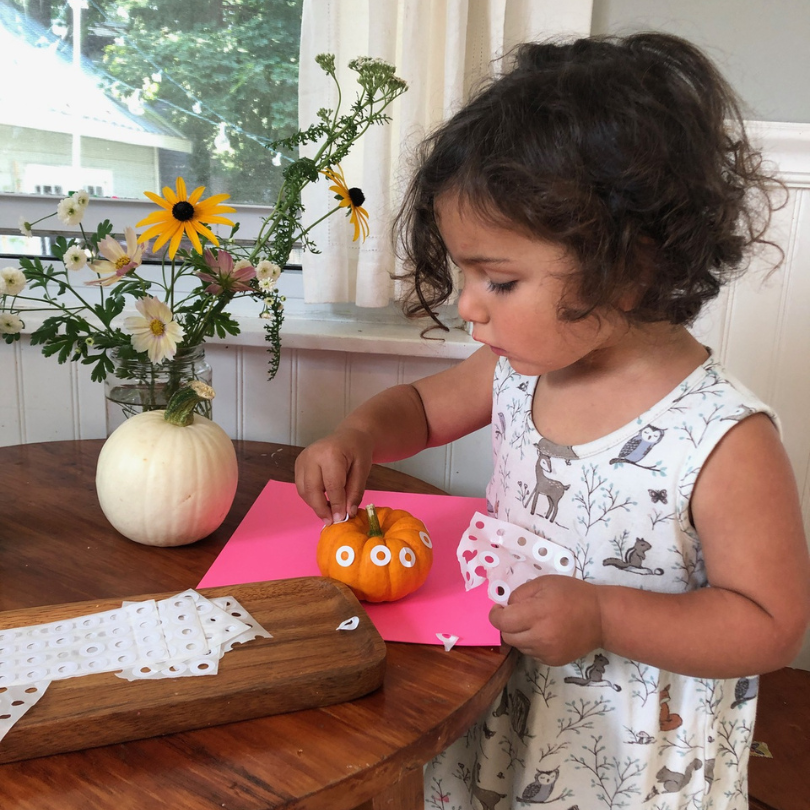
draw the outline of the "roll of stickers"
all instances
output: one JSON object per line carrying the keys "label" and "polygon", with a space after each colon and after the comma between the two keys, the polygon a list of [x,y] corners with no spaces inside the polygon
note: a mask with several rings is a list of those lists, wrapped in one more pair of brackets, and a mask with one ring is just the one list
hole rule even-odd
{"label": "roll of stickers", "polygon": [[575,560],[571,550],[549,539],[533,533],[513,524],[476,512],[461,538],[457,551],[457,556],[467,591],[486,583],[489,597],[496,603],[506,604],[512,592],[522,584],[539,576],[550,574],[575,576]]}

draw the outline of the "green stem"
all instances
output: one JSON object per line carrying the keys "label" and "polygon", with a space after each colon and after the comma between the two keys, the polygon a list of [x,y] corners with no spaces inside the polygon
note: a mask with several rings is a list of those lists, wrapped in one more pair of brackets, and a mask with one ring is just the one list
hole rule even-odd
{"label": "green stem", "polygon": [[368,537],[382,537],[383,533],[380,524],[375,508],[373,504],[368,504],[366,510],[368,516],[369,524]]}
{"label": "green stem", "polygon": [[174,393],[168,403],[164,413],[164,420],[174,425],[184,427],[192,424],[194,420],[194,410],[198,403],[212,400],[215,395],[214,388],[198,380],[194,380]]}

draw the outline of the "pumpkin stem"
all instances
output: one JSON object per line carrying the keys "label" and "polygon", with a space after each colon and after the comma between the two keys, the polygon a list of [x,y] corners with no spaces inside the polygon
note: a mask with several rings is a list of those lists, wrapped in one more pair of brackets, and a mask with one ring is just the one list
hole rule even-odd
{"label": "pumpkin stem", "polygon": [[164,413],[165,421],[178,426],[188,426],[194,422],[194,410],[198,403],[205,400],[212,400],[215,395],[214,388],[198,380],[195,380],[177,390],[170,399]]}
{"label": "pumpkin stem", "polygon": [[369,526],[368,537],[379,537],[383,536],[380,524],[375,508],[373,504],[369,504],[366,508],[369,522]]}

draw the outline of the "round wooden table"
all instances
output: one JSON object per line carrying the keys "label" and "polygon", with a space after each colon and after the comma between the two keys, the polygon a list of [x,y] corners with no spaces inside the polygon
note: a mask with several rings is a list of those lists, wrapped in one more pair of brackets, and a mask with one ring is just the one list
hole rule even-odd
{"label": "round wooden table", "polygon": [[[380,690],[351,702],[165,736],[0,765],[0,806],[5,810],[154,810],[273,810],[283,808],[343,810],[423,810],[422,766],[463,733],[502,690],[514,665],[515,653],[509,649],[456,647],[449,654],[440,646],[388,643],[385,682]],[[240,469],[239,491],[226,521],[213,535],[195,544],[177,549],[151,549],[123,539],[107,522],[98,505],[94,484],[96,462],[102,440],[32,444],[0,448],[0,611],[155,592],[178,592],[197,585],[269,479],[292,482],[294,462],[300,448],[257,442],[235,442]],[[423,481],[382,467],[372,469],[368,488],[425,493],[441,492]]]}

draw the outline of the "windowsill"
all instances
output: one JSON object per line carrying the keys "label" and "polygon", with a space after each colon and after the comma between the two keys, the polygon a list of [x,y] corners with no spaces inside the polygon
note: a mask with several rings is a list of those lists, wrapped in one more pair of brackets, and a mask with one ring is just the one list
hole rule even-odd
{"label": "windowsill", "polygon": [[[287,316],[281,330],[282,348],[296,349],[442,358],[447,359],[465,359],[481,346],[462,328],[456,327],[447,332],[437,329],[430,332],[427,337],[420,337],[421,327],[411,324],[372,323],[359,321],[321,320]],[[242,330],[239,336],[214,342],[246,346],[265,346],[263,322],[256,318],[238,318]]]}
{"label": "windowsill", "polygon": [[[411,323],[393,323],[308,317],[287,313],[281,331],[282,349],[294,349],[439,358],[446,359],[465,359],[481,346],[461,327],[455,327],[446,332],[436,329],[424,338],[419,335],[424,326]],[[241,329],[241,334],[224,339],[212,338],[206,342],[213,344],[266,348],[264,321],[255,316],[234,315]],[[24,315],[26,326],[23,334],[29,334],[40,326],[48,315],[39,312]]]}

